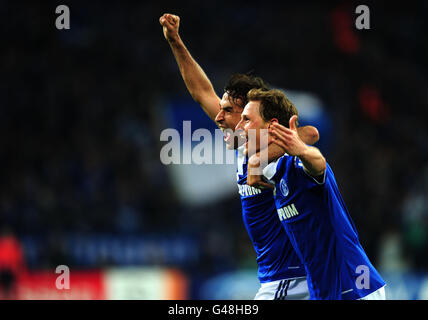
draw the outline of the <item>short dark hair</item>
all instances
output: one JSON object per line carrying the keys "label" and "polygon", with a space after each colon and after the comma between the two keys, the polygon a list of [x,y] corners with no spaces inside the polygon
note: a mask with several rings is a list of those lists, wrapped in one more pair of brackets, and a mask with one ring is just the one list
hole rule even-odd
{"label": "short dark hair", "polygon": [[260,106],[259,111],[262,118],[265,122],[269,121],[274,118],[278,119],[278,122],[288,128],[290,118],[294,115],[298,115],[297,109],[294,105],[281,90],[273,89],[267,91],[258,89],[253,89],[248,92],[247,97],[249,101],[260,101]]}
{"label": "short dark hair", "polygon": [[235,103],[237,103],[237,99],[242,99],[242,104],[241,106],[243,109],[248,102],[247,93],[252,89],[259,89],[265,91],[269,89],[268,85],[262,78],[254,76],[250,74],[233,74],[229,79],[224,88],[224,92],[228,94],[230,99]]}

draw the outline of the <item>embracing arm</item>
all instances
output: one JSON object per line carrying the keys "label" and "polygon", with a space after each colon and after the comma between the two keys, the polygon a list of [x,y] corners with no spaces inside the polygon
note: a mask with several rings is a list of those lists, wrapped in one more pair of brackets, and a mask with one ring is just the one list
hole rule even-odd
{"label": "embracing arm", "polygon": [[302,127],[297,127],[297,131],[298,135],[303,142],[308,145],[314,145],[319,139],[319,133],[316,127],[307,125]]}
{"label": "embracing arm", "polygon": [[[247,185],[262,188],[264,187],[273,188],[270,184],[267,183],[262,180],[262,170],[264,169],[261,164],[260,157],[260,151],[250,157],[248,162]],[[296,128],[298,136],[305,144],[312,145],[316,143],[319,139],[319,135],[318,131],[315,127],[311,126],[305,126]],[[268,150],[268,163],[273,161],[284,155],[284,148],[274,143],[270,143]],[[297,118],[293,118],[294,126]]]}
{"label": "embracing arm", "polygon": [[164,14],[159,21],[163,28],[164,35],[170,46],[179,67],[182,77],[189,92],[194,100],[199,103],[205,112],[213,121],[219,111],[219,107],[220,99],[217,95],[209,79],[203,70],[193,58],[183,42],[178,32],[180,20],[178,16],[170,14]]}
{"label": "embracing arm", "polygon": [[254,187],[261,188],[269,188],[273,189],[272,185],[262,180],[264,166],[273,161],[284,155],[284,150],[279,146],[271,143],[267,149],[267,161],[261,161],[261,151],[257,152],[258,153],[252,155],[248,160],[247,179],[247,184]]}

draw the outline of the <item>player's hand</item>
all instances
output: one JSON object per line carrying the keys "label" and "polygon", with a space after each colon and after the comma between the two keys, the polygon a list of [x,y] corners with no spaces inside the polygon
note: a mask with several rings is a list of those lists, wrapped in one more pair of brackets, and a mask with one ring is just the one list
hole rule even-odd
{"label": "player's hand", "polygon": [[273,185],[262,180],[262,176],[260,175],[252,175],[248,173],[247,174],[247,184],[250,186],[260,189],[274,189],[274,187]]}
{"label": "player's hand", "polygon": [[293,115],[289,121],[289,129],[278,123],[272,123],[269,128],[269,133],[273,136],[272,142],[276,144],[282,148],[288,155],[295,156],[299,156],[303,154],[307,147],[303,141],[300,138],[297,131],[297,127],[296,123],[298,118],[297,115]]}
{"label": "player's hand", "polygon": [[160,17],[159,21],[163,28],[164,37],[168,42],[172,42],[177,40],[179,36],[178,32],[179,28],[180,20],[179,16],[167,13]]}
{"label": "player's hand", "polygon": [[274,189],[273,185],[264,181],[263,181],[262,177],[263,173],[262,174],[262,169],[260,166],[260,160],[259,162],[260,157],[256,154],[255,154],[250,157],[248,161],[247,172],[247,185],[261,189],[267,189],[265,188]]}

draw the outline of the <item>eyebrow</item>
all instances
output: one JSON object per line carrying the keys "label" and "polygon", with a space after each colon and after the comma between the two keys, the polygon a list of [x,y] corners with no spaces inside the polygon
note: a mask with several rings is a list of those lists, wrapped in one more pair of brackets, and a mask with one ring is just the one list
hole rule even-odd
{"label": "eyebrow", "polygon": [[220,104],[220,110],[233,110],[233,107],[231,106],[226,106],[222,107]]}

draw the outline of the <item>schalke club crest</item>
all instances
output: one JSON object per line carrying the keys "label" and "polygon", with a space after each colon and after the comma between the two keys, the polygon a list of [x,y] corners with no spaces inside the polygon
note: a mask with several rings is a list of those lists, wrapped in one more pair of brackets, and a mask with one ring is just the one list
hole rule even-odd
{"label": "schalke club crest", "polygon": [[282,178],[280,182],[280,190],[284,197],[288,196],[289,190],[284,178]]}

